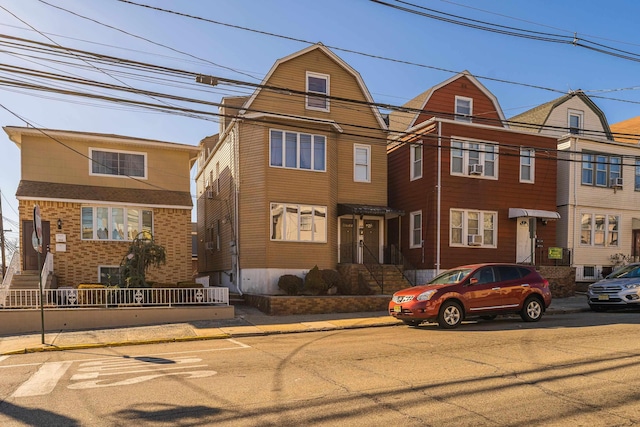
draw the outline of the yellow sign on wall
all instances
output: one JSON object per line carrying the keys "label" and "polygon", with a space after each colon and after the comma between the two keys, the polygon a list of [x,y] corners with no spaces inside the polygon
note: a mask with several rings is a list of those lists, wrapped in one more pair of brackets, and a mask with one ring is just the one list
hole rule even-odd
{"label": "yellow sign on wall", "polygon": [[549,247],[548,250],[548,258],[551,259],[562,259],[563,257],[563,252],[562,248],[558,247]]}

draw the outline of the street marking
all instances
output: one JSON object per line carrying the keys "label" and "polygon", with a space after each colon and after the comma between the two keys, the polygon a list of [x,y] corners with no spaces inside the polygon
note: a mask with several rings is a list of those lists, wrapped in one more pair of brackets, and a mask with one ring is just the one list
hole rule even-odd
{"label": "street marking", "polygon": [[10,357],[6,355],[4,356],[0,356],[0,362],[1,362],[7,359],[8,358]]}
{"label": "street marking", "polygon": [[59,380],[66,372],[73,362],[46,362],[24,383],[13,393],[12,397],[16,397],[39,396],[51,393]]}
{"label": "street marking", "polygon": [[187,375],[186,379],[201,378],[206,378],[217,374],[217,371],[190,371],[192,372],[163,373],[152,375],[141,376],[128,379],[117,382],[105,384],[101,383],[105,380],[87,381],[68,385],[68,389],[78,389],[99,388],[116,386],[129,385],[135,384],[164,376]]}

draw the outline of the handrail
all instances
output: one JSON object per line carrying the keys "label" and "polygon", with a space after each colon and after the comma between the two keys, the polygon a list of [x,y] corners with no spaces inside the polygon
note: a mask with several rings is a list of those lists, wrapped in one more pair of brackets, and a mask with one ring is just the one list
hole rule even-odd
{"label": "handrail", "polygon": [[379,261],[378,257],[374,255],[368,247],[363,243],[363,264],[370,274],[380,289],[381,293],[384,293],[384,267]]}
{"label": "handrail", "polygon": [[2,287],[8,287],[10,284],[15,273],[19,271],[20,263],[21,265],[20,256],[20,252],[18,250],[14,251],[14,252],[5,276],[2,282]]}
{"label": "handrail", "polygon": [[[390,263],[394,265],[396,268],[409,283],[413,286],[417,286],[417,271],[415,267],[403,254],[395,245],[391,245],[389,248]],[[406,271],[410,271],[413,272],[409,275]],[[398,267],[402,264],[402,269]]]}

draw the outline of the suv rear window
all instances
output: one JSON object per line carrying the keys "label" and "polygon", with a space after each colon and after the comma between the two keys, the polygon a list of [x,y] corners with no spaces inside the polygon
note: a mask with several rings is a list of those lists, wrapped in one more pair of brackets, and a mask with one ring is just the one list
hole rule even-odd
{"label": "suv rear window", "polygon": [[[499,273],[500,279],[501,281],[505,281],[519,279],[522,277],[521,273],[520,268],[513,266],[498,266],[497,269]],[[528,270],[524,269],[528,274]]]}

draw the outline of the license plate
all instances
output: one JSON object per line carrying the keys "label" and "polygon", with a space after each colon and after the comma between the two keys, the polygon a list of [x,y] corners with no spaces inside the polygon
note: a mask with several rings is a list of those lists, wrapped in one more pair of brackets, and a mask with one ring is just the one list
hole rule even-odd
{"label": "license plate", "polygon": [[402,311],[402,307],[399,305],[395,305],[393,309],[395,313],[401,313]]}
{"label": "license plate", "polygon": [[598,300],[602,301],[605,300],[609,300],[609,295],[607,294],[602,294],[598,295]]}

